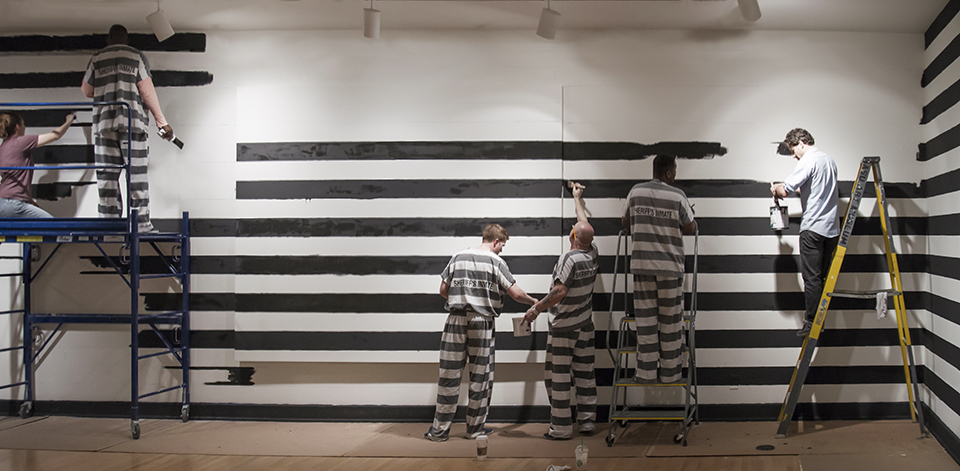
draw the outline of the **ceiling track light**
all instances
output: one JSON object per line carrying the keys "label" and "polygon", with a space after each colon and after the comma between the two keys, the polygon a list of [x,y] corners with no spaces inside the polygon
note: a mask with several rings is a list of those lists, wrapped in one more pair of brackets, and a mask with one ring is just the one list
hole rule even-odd
{"label": "ceiling track light", "polygon": [[173,29],[160,7],[160,1],[157,0],[157,11],[147,16],[146,18],[150,26],[158,40],[158,42],[162,42],[175,34]]}
{"label": "ceiling track light", "polygon": [[743,18],[748,21],[754,22],[760,19],[761,13],[758,1],[760,0],[738,0],[739,9]]}
{"label": "ceiling track light", "polygon": [[378,39],[380,35],[380,16],[381,12],[379,10],[373,9],[373,0],[370,0],[370,8],[364,8],[364,15],[363,36],[367,38]]}
{"label": "ceiling track light", "polygon": [[536,34],[541,37],[550,40],[554,39],[559,26],[560,17],[560,13],[550,8],[549,0],[547,7],[542,10]]}

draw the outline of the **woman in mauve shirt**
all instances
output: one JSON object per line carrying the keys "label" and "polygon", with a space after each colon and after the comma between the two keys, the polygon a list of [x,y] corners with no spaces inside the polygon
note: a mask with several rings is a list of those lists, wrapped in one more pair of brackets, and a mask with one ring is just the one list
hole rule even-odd
{"label": "woman in mauve shirt", "polygon": [[[65,123],[49,133],[38,135],[25,135],[25,126],[22,116],[14,111],[2,111],[0,115],[0,147],[0,167],[33,167],[32,150],[60,139],[72,123],[76,116],[72,113],[67,115]],[[37,206],[31,194],[34,169],[0,169],[0,218],[52,218],[50,214]]]}

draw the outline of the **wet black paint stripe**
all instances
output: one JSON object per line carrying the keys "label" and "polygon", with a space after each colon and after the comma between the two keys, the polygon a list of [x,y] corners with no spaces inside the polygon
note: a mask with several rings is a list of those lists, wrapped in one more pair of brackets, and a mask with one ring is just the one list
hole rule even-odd
{"label": "wet black paint stripe", "polygon": [[925,49],[929,47],[936,39],[939,35],[949,24],[960,11],[960,1],[956,0],[951,0],[941,11],[924,33],[925,45]]}
{"label": "wet black paint stripe", "polygon": [[[93,52],[106,47],[107,34],[93,34],[91,35],[57,36],[31,35],[7,36],[0,37],[0,53],[73,52]],[[205,33],[177,33],[163,42],[159,42],[155,35],[147,34],[131,33],[128,38],[130,46],[143,51],[189,52],[198,53],[205,52],[206,38]]]}
{"label": "wet black paint stripe", "polygon": [[[191,271],[195,274],[285,275],[394,275],[439,274],[449,261],[450,256],[309,256],[191,256]],[[792,273],[799,273],[799,255],[700,255],[698,261],[699,274]],[[513,274],[550,274],[558,256],[503,256]],[[884,254],[846,254],[842,268],[842,273],[886,273],[886,259]],[[901,273],[927,273],[927,255],[898,255],[898,262]],[[932,273],[960,280],[960,260],[937,256]],[[164,266],[157,257],[141,257],[141,271],[146,274],[162,272]],[[615,261],[613,254],[599,257],[600,273],[613,274]],[[104,257],[81,257],[91,260],[99,268],[108,268]],[[692,272],[694,256],[688,255],[685,260],[687,272]],[[624,269],[622,260],[618,269]]]}
{"label": "wet black paint stripe", "polygon": [[[31,127],[58,127],[64,123],[66,115],[72,112],[92,112],[92,106],[84,107],[62,108],[44,108],[17,110],[23,118],[29,134]],[[71,127],[75,127],[82,126],[89,127],[90,123],[74,121]]]}
{"label": "wet black paint stripe", "polygon": [[956,125],[948,130],[943,132],[925,143],[919,143],[917,161],[928,161],[957,147],[960,146],[960,125]]}
{"label": "wet black paint stripe", "polygon": [[921,125],[928,124],[938,116],[960,102],[960,80],[943,91],[926,105],[922,110]]}
{"label": "wet black paint stripe", "polygon": [[957,36],[929,63],[923,72],[921,80],[921,86],[925,88],[935,79],[960,56],[960,36]]}
{"label": "wet black paint stripe", "polygon": [[[511,236],[544,236],[567,235],[573,219],[547,218],[495,218],[473,219],[441,218],[292,218],[270,219],[207,219],[197,218],[190,221],[191,235],[195,237],[478,237],[488,223],[500,223]],[[775,233],[769,229],[769,217],[743,218],[705,218],[697,217],[701,236],[769,236]],[[946,235],[960,235],[960,215],[947,215],[930,218],[920,217],[903,217],[891,218],[891,233],[898,235]],[[591,222],[598,236],[616,236],[622,228],[620,218],[592,218]],[[859,217],[854,227],[853,235],[882,235],[880,220],[875,217]],[[179,227],[180,219],[155,219],[154,224],[160,231],[174,231]],[[782,235],[798,235],[800,218],[791,218],[788,229],[781,231]]]}
{"label": "wet black paint stripe", "polygon": [[[360,313],[443,313],[444,300],[438,294],[416,293],[323,293],[318,294],[274,293],[196,293],[191,296],[191,309],[202,311],[272,312]],[[803,292],[725,292],[721,293],[699,292],[698,297],[698,311],[802,311],[804,307]],[[181,304],[177,293],[145,293],[146,310],[176,310]],[[831,309],[873,311],[875,307],[875,300],[839,298],[831,301]],[[905,302],[908,309],[923,309],[929,306],[929,299],[921,292],[905,292]],[[593,307],[596,312],[608,312],[610,305],[610,295],[602,293],[595,293]],[[527,308],[508,298],[504,304],[503,313],[523,313]],[[623,295],[617,295],[613,302],[614,310],[622,311],[624,307]],[[534,297],[541,295],[536,287],[528,287]],[[689,305],[689,292],[686,296]]]}
{"label": "wet black paint stripe", "polygon": [[34,199],[39,200],[55,201],[64,198],[68,198],[72,196],[75,188],[90,185],[95,185],[96,181],[88,181],[86,182],[64,182],[40,183],[33,185],[32,190]]}
{"label": "wet black paint stripe", "polygon": [[302,161],[367,160],[594,160],[602,161],[617,160],[641,160],[663,153],[677,156],[684,159],[702,159],[723,156],[728,151],[718,143],[700,142],[664,142],[653,144],[646,144],[622,142],[569,142],[547,141],[465,141],[461,142],[297,142],[275,143],[238,143],[237,148],[237,161]]}
{"label": "wet black paint stripe", "polygon": [[34,161],[36,165],[60,165],[71,164],[84,165],[88,164],[93,165],[95,162],[93,145],[48,145],[33,150]]}
{"label": "wet black paint stripe", "polygon": [[[38,89],[61,88],[74,88],[79,89],[85,72],[53,72],[49,73],[0,73],[0,89]],[[211,84],[214,76],[208,72],[200,71],[175,71],[157,70],[152,72],[152,79],[155,87],[177,87],[202,86]]]}
{"label": "wet black paint stripe", "polygon": [[236,185],[237,199],[378,199],[401,198],[441,198],[445,199],[466,198],[559,198],[563,187],[559,180],[534,180],[344,180],[322,181],[238,181]]}
{"label": "wet black paint stripe", "polygon": [[960,190],[960,169],[956,169],[927,179],[921,182],[921,194],[923,198],[928,198],[956,192]]}
{"label": "wet black paint stripe", "polygon": [[[237,181],[237,199],[369,199],[402,198],[550,198],[564,196],[571,197],[565,180],[317,180]],[[677,180],[673,185],[685,192],[689,198],[770,198],[769,182],[745,180]],[[633,186],[640,182],[632,180],[577,180],[589,189],[591,198],[625,198]],[[884,187],[888,198],[921,198],[920,186],[910,183],[895,183],[885,182]],[[840,181],[840,197],[849,197],[853,187],[853,181]],[[877,198],[873,185],[869,185],[864,192],[864,198]]]}

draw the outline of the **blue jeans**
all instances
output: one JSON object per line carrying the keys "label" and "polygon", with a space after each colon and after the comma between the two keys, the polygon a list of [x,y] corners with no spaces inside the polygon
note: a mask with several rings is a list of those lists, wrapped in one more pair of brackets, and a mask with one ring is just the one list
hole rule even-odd
{"label": "blue jeans", "polygon": [[52,215],[35,205],[16,199],[0,198],[0,218],[52,218]]}

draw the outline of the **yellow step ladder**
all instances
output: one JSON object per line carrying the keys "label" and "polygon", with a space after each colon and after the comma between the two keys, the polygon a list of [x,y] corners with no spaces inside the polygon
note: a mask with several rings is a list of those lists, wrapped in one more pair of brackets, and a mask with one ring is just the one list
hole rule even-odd
{"label": "yellow step ladder", "polygon": [[[802,386],[809,371],[810,364],[820,336],[827,311],[832,297],[863,298],[876,298],[879,293],[885,293],[894,299],[899,339],[904,368],[905,378],[910,404],[911,418],[919,423],[921,436],[925,436],[922,411],[919,399],[919,386],[915,383],[916,369],[906,314],[900,273],[891,234],[886,198],[881,176],[879,157],[863,157],[858,176],[845,215],[842,230],[818,306],[813,326],[805,339],[778,418],[779,425],[776,437],[784,439],[796,407]],[[854,292],[835,290],[837,281],[870,172],[874,174],[874,185],[879,208],[891,289]]]}

